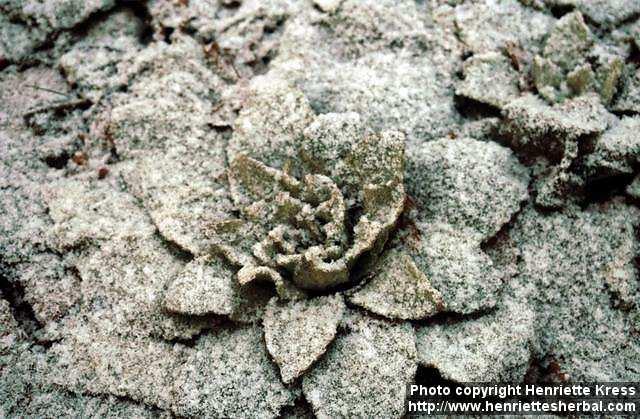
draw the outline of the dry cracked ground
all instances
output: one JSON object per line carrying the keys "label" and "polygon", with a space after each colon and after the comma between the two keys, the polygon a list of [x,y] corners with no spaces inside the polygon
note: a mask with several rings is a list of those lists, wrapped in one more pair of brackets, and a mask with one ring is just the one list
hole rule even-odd
{"label": "dry cracked ground", "polygon": [[530,382],[640,381],[640,294],[637,267],[640,215],[640,0],[363,0],[149,0],[0,0],[0,417],[403,417],[406,383],[491,381]]}

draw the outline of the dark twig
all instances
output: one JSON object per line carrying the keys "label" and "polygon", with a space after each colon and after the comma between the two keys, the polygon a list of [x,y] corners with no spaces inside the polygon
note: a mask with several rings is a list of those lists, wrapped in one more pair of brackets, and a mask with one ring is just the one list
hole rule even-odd
{"label": "dark twig", "polygon": [[69,98],[70,97],[68,94],[44,87],[39,86],[35,85],[26,84],[26,86],[37,90],[40,90],[56,94]]}
{"label": "dark twig", "polygon": [[34,115],[40,113],[52,110],[57,111],[59,110],[72,109],[89,105],[91,104],[91,100],[84,98],[78,98],[65,101],[55,102],[40,106],[35,107],[26,111],[23,115],[24,118],[29,118]]}

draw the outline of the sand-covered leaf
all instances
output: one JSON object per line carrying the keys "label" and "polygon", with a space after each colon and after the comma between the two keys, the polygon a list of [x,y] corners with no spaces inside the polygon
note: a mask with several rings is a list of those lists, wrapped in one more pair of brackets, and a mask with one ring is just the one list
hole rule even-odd
{"label": "sand-covered leaf", "polygon": [[218,259],[210,257],[201,257],[188,263],[168,288],[165,296],[164,305],[170,311],[194,315],[202,315],[210,313],[229,315],[233,311],[236,297],[235,272]]}
{"label": "sand-covered leaf", "polygon": [[303,391],[306,398],[312,406],[316,417],[323,418],[350,416],[361,417],[400,417],[404,412],[404,404],[406,387],[413,379],[417,367],[414,330],[409,323],[395,324],[380,320],[375,320],[352,312],[346,322],[346,333],[337,337],[327,354],[314,369],[303,377]]}
{"label": "sand-covered leaf", "polygon": [[538,94],[551,103],[560,103],[570,97],[576,97],[588,92],[596,92],[604,104],[609,104],[618,90],[618,85],[624,70],[624,55],[620,50],[605,43],[599,43],[586,22],[584,17],[580,11],[574,11],[564,15],[555,23],[546,40],[541,54],[534,57],[531,74]]}
{"label": "sand-covered leaf", "polygon": [[491,308],[495,305],[502,286],[502,275],[494,266],[491,259],[481,248],[479,242],[475,241],[472,234],[457,230],[447,225],[439,225],[427,226],[418,224],[423,239],[415,246],[406,246],[405,250],[411,257],[417,267],[429,280],[431,287],[437,291],[440,297],[439,311],[447,311],[461,313],[471,313],[475,311]]}
{"label": "sand-covered leaf", "polygon": [[379,262],[377,267],[373,269],[373,278],[360,289],[355,292],[349,297],[349,301],[377,314],[390,318],[409,319],[423,319],[435,314],[445,308],[442,297],[438,291],[432,286],[429,278],[415,264],[412,258],[405,251],[388,251]]}
{"label": "sand-covered leaf", "polygon": [[[518,73],[514,68],[508,57],[496,52],[490,52],[490,53],[475,55],[466,60],[463,65],[463,75],[464,79],[457,85],[456,94],[462,96],[493,106],[497,108],[501,108],[509,102],[519,96],[520,92],[518,81],[519,77]],[[493,86],[489,90],[487,86]]]}
{"label": "sand-covered leaf", "polygon": [[147,237],[152,235],[154,229],[149,219],[139,207],[134,197],[103,183],[89,182],[85,179],[65,179],[45,187],[44,196],[49,208],[49,213],[54,222],[51,234],[53,244],[60,250],[87,245],[92,243],[96,244],[123,234],[131,235],[136,234],[142,237]]}
{"label": "sand-covered leaf", "polygon": [[419,151],[410,157],[407,181],[408,194],[415,199],[421,208],[419,219],[429,223],[441,223],[450,224],[460,230],[465,229],[476,232],[481,240],[489,237],[496,233],[518,209],[522,200],[527,199],[528,173],[510,150],[494,143],[465,138],[456,140],[443,139],[425,144]]}
{"label": "sand-covered leaf", "polygon": [[[613,110],[624,113],[640,113],[640,73],[636,70],[635,72],[631,72],[625,79],[622,85],[620,94],[614,103]],[[639,37],[640,35],[640,29],[639,31]]]}
{"label": "sand-covered leaf", "polygon": [[[141,200],[159,231],[165,238],[195,255],[203,255],[209,252],[209,241],[206,235],[208,225],[215,221],[229,216],[232,206],[227,186],[223,178],[225,168],[224,155],[221,144],[202,144],[194,151],[188,152],[182,147],[171,147],[162,157],[152,154],[140,158],[126,170],[124,177],[131,191]],[[222,141],[219,137],[213,141]]]}
{"label": "sand-covered leaf", "polygon": [[509,285],[519,304],[530,306],[535,313],[536,349],[538,353],[549,354],[557,360],[563,376],[573,381],[604,380],[621,381],[638,379],[640,368],[637,355],[640,350],[640,341],[637,335],[637,311],[630,308],[638,305],[637,268],[634,261],[638,251],[636,231],[640,218],[638,210],[617,200],[600,205],[593,205],[575,216],[568,212],[543,215],[529,207],[519,218],[510,236],[520,256],[519,272]]}
{"label": "sand-covered leaf", "polygon": [[541,12],[525,7],[522,3],[515,0],[508,0],[499,2],[466,2],[455,8],[455,19],[462,42],[474,53],[481,53],[499,50],[509,43],[526,45],[533,48],[544,38],[553,21],[551,17]]}
{"label": "sand-covered leaf", "polygon": [[234,124],[234,132],[229,142],[228,153],[230,162],[241,153],[260,160],[268,166],[281,169],[297,155],[297,145],[304,129],[313,120],[314,114],[307,100],[301,91],[292,87],[288,82],[280,78],[274,77],[261,76],[253,79],[246,93],[247,100]]}
{"label": "sand-covered leaf", "polygon": [[279,366],[282,379],[285,383],[289,383],[309,369],[316,360],[322,356],[336,335],[338,324],[342,317],[345,307],[341,294],[336,296],[318,297],[312,299],[282,303],[272,300],[267,307],[263,321],[267,349]]}
{"label": "sand-covered leaf", "polygon": [[531,154],[542,154],[554,160],[560,160],[564,150],[566,140],[580,138],[601,133],[607,129],[612,122],[613,115],[609,113],[601,103],[599,97],[593,94],[589,94],[573,99],[567,100],[562,103],[551,106],[533,95],[526,95],[509,103],[503,110],[504,124],[501,129],[510,140],[513,147],[523,150]]}
{"label": "sand-covered leaf", "polygon": [[222,329],[201,337],[185,361],[178,374],[174,376],[173,388],[176,393],[176,413],[190,417],[276,417],[283,406],[293,404],[295,394],[280,382],[276,366],[271,362],[265,348],[260,328],[254,326],[247,326],[234,330]]}
{"label": "sand-covered leaf", "polygon": [[611,128],[605,132],[598,138],[593,153],[588,156],[587,161],[587,165],[592,173],[601,175],[610,175],[631,174],[640,158],[640,140],[638,137],[638,131],[640,128],[640,117],[624,117]]}
{"label": "sand-covered leaf", "polygon": [[82,280],[81,289],[83,300],[83,308],[90,319],[95,322],[103,322],[104,316],[117,327],[122,335],[147,336],[151,335],[169,338],[187,338],[193,336],[205,327],[203,321],[170,315],[164,308],[164,297],[165,289],[180,272],[183,266],[157,238],[151,237],[122,236],[105,243],[98,249],[89,251],[77,258],[76,267]]}
{"label": "sand-covered leaf", "polygon": [[472,382],[521,382],[529,366],[534,335],[533,330],[534,314],[530,308],[511,304],[501,308],[492,313],[476,319],[471,319],[449,324],[436,324],[417,327],[416,334],[419,361],[423,366],[437,368],[443,378],[461,383]]}

